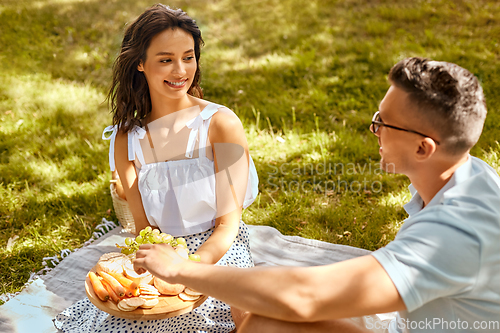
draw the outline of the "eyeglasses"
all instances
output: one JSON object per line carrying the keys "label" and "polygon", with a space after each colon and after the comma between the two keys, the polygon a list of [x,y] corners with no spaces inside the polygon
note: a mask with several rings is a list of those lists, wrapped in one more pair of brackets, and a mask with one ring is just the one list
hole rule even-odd
{"label": "eyeglasses", "polygon": [[429,136],[419,132],[398,127],[386,124],[383,121],[382,123],[379,113],[381,111],[377,111],[373,116],[371,124],[370,129],[374,134],[377,133],[380,127],[383,126],[394,129],[398,130],[417,134],[422,136],[425,137],[431,138],[437,145],[441,144],[436,140]]}

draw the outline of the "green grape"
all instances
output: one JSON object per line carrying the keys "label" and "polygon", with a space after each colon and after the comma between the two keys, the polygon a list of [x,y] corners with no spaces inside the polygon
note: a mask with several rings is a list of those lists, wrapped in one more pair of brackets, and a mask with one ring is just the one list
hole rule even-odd
{"label": "green grape", "polygon": [[189,259],[189,253],[187,249],[183,247],[179,247],[179,246],[175,248],[175,252],[181,257],[184,259]]}
{"label": "green grape", "polygon": [[126,255],[128,255],[134,252],[132,250],[128,248],[125,248],[121,250],[121,254],[122,253]]}
{"label": "green grape", "polygon": [[170,245],[175,248],[176,246],[177,248],[178,244],[176,240],[177,239],[173,239],[170,241]]}
{"label": "green grape", "polygon": [[[121,249],[121,253],[128,255],[133,254],[138,251],[141,244],[145,244],[150,243],[154,244],[162,241],[161,236],[158,242],[159,231],[153,233],[151,227],[147,227],[140,231],[139,235],[134,239],[129,237],[125,238],[124,243],[125,241],[125,246],[117,246]],[[157,235],[157,237],[153,237],[153,235]]]}
{"label": "green grape", "polygon": [[201,258],[199,254],[190,254],[189,257],[189,259],[196,262],[200,262],[201,260]]}
{"label": "green grape", "polygon": [[154,234],[151,236],[153,243],[161,243],[162,241],[162,236],[161,238],[158,234]]}
{"label": "green grape", "polygon": [[170,243],[173,238],[171,235],[164,233],[161,234],[162,240],[162,242],[167,244]]}
{"label": "green grape", "polygon": [[187,245],[186,242],[186,240],[184,238],[180,237],[176,239],[178,244],[182,244]]}
{"label": "green grape", "polygon": [[135,240],[137,244],[142,244],[143,242],[144,241],[142,236],[140,235],[136,237]]}
{"label": "green grape", "polygon": [[160,230],[159,229],[155,229],[151,232],[154,234],[159,235],[160,234]]}

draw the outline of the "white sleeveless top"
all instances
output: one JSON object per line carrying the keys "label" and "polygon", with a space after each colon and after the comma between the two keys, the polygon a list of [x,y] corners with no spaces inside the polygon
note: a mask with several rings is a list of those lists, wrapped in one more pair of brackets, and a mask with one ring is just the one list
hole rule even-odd
{"label": "white sleeveless top", "polygon": [[[144,159],[139,140],[144,138],[146,130],[136,125],[128,134],[128,161],[133,161],[137,158],[142,166],[138,172],[138,185],[147,219],[152,226],[157,226],[163,231],[176,237],[189,235],[209,230],[215,223],[216,214],[215,175],[214,162],[206,156],[207,136],[211,118],[221,105],[211,103],[205,107],[199,115],[185,124],[191,129],[185,156],[189,159],[176,160],[146,164]],[[258,194],[258,178],[254,163],[250,156],[249,167],[249,178],[243,208],[248,207],[255,199]],[[115,171],[114,152],[114,145],[118,126],[109,126],[104,130],[102,138],[110,141],[109,160],[111,171]],[[199,158],[192,158],[196,140],[199,134]],[[104,135],[108,132],[113,132],[108,138]]]}

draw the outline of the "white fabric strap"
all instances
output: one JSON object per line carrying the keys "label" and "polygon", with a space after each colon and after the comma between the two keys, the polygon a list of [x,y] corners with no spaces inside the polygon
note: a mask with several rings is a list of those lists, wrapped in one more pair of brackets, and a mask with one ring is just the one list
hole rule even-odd
{"label": "white fabric strap", "polygon": [[[185,157],[192,158],[197,136],[198,136],[199,130],[202,126],[204,121],[212,117],[217,111],[220,105],[212,103],[207,105],[199,115],[186,123],[186,126],[191,129],[189,137]],[[207,133],[203,133],[200,137],[200,157],[201,155],[205,156],[205,148]]]}
{"label": "white fabric strap", "polygon": [[205,156],[206,158],[206,148],[208,135],[208,131],[211,120],[211,118],[210,118],[206,121],[204,121],[201,128],[200,137],[199,155],[201,156]]}
{"label": "white fabric strap", "polygon": [[[136,125],[128,134],[128,157],[129,161],[134,161],[136,153],[138,158],[141,165],[145,165],[145,162],[139,140],[144,138],[146,131]],[[118,129],[117,125],[112,125],[106,127],[103,132],[102,137],[103,140],[110,140],[109,159],[109,163],[111,171],[115,171],[115,166],[114,151],[116,136]],[[106,137],[106,133],[108,133],[111,132],[113,133],[108,137]]]}
{"label": "white fabric strap", "polygon": [[136,154],[141,165],[146,165],[145,161],[139,140],[144,138],[146,134],[146,130],[138,126],[134,126],[133,130],[128,132],[128,160],[134,162]]}
{"label": "white fabric strap", "polygon": [[[117,126],[110,125],[105,128],[102,134],[102,139],[105,140],[110,140],[109,159],[109,163],[111,171],[115,171],[114,150],[116,136],[117,130]],[[113,133],[108,137],[106,137],[106,133],[108,133],[111,132]]]}
{"label": "white fabric strap", "polygon": [[189,158],[192,158],[197,136],[198,134],[199,128],[201,127],[203,120],[200,113],[198,116],[191,120],[186,123],[186,126],[191,129],[188,140],[185,156]]}

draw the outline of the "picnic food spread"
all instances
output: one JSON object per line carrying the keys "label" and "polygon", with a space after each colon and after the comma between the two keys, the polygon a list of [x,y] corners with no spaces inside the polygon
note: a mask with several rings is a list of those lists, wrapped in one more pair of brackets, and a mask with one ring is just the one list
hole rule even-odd
{"label": "picnic food spread", "polygon": [[149,226],[139,232],[139,235],[133,239],[129,237],[125,238],[125,246],[123,246],[116,244],[117,247],[121,249],[121,253],[128,255],[134,254],[138,250],[140,245],[145,244],[160,244],[162,243],[171,245],[175,250],[181,257],[195,261],[200,261],[199,255],[195,254],[189,254],[187,247],[186,241],[183,237],[175,238],[171,235],[161,232],[157,229],[153,229]]}
{"label": "picnic food spread", "polygon": [[[125,246],[115,244],[122,252],[112,252],[102,255],[93,269],[88,273],[86,287],[89,298],[94,304],[103,310],[116,315],[112,310],[125,313],[131,313],[138,309],[153,309],[158,306],[163,308],[151,313],[157,314],[163,310],[173,313],[190,305],[183,303],[194,302],[197,307],[207,297],[181,284],[171,284],[158,278],[147,272],[139,275],[133,268],[133,256],[141,244],[150,243],[166,243],[174,247],[175,251],[182,257],[195,261],[199,261],[199,255],[189,255],[185,240],[181,238],[174,239],[171,235],[160,233],[159,230],[147,227],[133,240],[129,238],[125,239]],[[143,310],[140,314],[147,315]]]}

